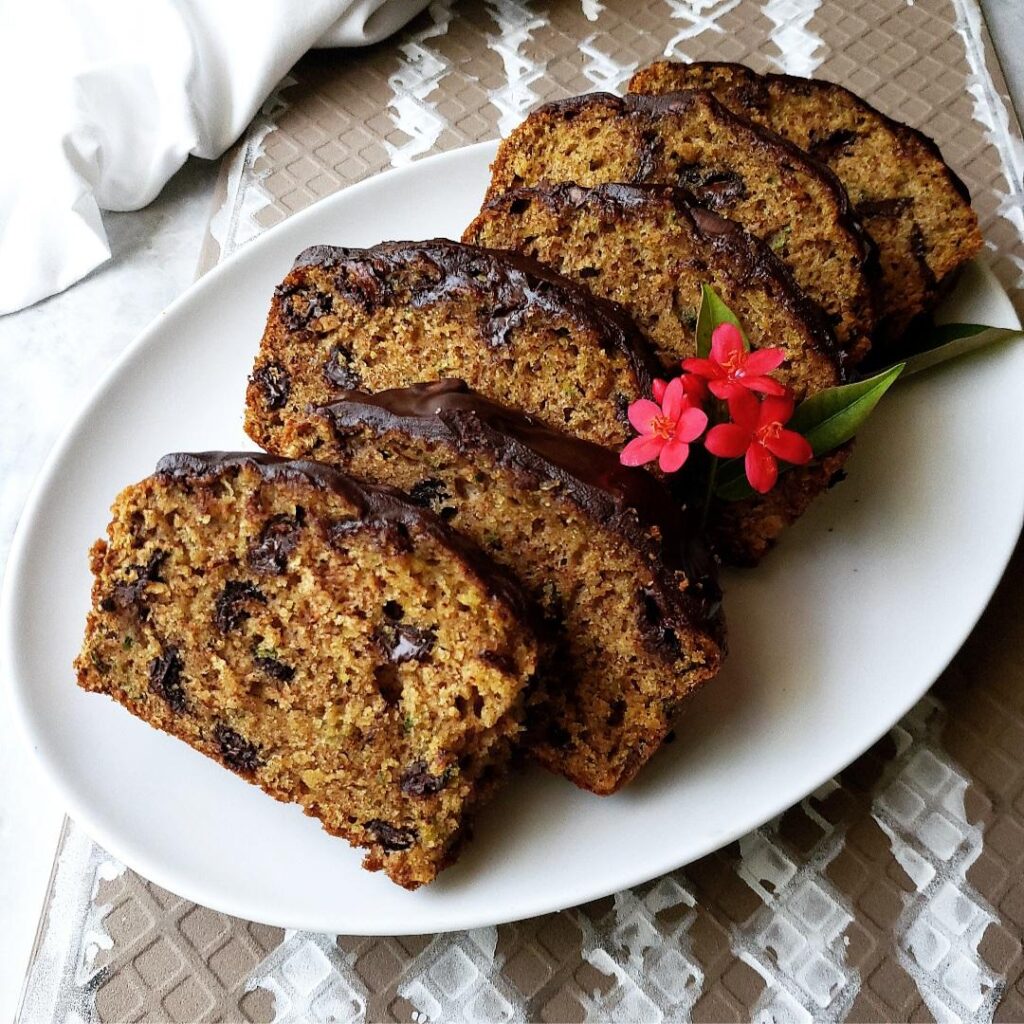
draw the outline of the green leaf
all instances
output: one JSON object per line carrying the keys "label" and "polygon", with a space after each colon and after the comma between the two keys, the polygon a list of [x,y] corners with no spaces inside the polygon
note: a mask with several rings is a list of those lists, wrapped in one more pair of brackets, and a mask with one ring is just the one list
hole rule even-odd
{"label": "green leaf", "polygon": [[[718,483],[715,489],[715,496],[727,501],[737,501],[756,495],[746,478],[743,457],[724,462],[720,468],[718,476]],[[779,466],[781,471],[785,466]]]}
{"label": "green leaf", "polygon": [[749,342],[738,319],[712,287],[702,284],[702,296],[697,318],[696,335],[696,353],[698,358],[708,358],[711,350],[711,337],[714,329],[723,323],[731,323],[739,329],[743,339],[745,349],[749,351],[750,347]]}
{"label": "green leaf", "polygon": [[852,438],[867,419],[881,398],[902,373],[905,364],[901,363],[869,378],[816,393],[799,405],[786,427],[803,435],[810,442],[816,458],[834,450]]}
{"label": "green leaf", "polygon": [[927,348],[908,358],[902,376],[906,377],[952,359],[965,355],[992,344],[1022,335],[1020,330],[991,327],[986,325],[953,323],[936,326],[933,332],[931,341]]}

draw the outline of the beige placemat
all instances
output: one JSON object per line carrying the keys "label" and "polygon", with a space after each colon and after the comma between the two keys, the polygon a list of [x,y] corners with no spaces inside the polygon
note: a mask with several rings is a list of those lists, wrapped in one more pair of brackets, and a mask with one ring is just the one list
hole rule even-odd
{"label": "beige placemat", "polygon": [[[65,831],[24,997],[21,1020],[152,1021],[439,1021],[1024,1020],[1024,763],[1024,630],[1017,612],[1024,601],[1024,553],[1019,551],[990,609],[934,690],[871,752],[802,803],[730,847],[668,876],[578,909],[497,928],[413,939],[337,937],[283,931],[225,917],[164,892],[110,859],[72,824]],[[620,90],[636,66],[661,55],[746,61],[758,68],[820,74],[851,86],[885,111],[931,133],[971,188],[988,243],[985,257],[1024,310],[1024,148],[975,0],[798,0],[571,0],[563,2],[437,2],[397,39],[357,54],[317,53],[301,61],[227,160],[203,258],[205,266],[316,199],[382,169],[507,131],[539,100],[591,89]]]}

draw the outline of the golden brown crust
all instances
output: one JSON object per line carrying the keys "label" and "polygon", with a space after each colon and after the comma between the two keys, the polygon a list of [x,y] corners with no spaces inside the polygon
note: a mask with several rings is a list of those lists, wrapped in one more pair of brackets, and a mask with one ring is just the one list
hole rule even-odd
{"label": "golden brown crust", "polygon": [[883,351],[894,345],[915,319],[929,312],[944,294],[955,271],[978,253],[983,243],[967,189],[943,159],[936,143],[919,131],[886,116],[848,89],[828,81],[800,79],[778,74],[759,75],[743,65],[709,62],[686,65],[662,60],[635,73],[629,90],[650,95],[690,88],[710,89],[727,107],[785,137],[829,165],[843,183],[865,227],[878,247],[881,271],[878,340]]}
{"label": "golden brown crust", "polygon": [[780,137],[727,110],[708,92],[690,91],[663,96],[592,94],[551,103],[538,108],[501,144],[493,165],[488,201],[509,188],[564,181],[590,186],[606,182],[658,183],[687,186],[701,203],[738,222],[775,248],[800,285],[830,316],[844,351],[854,363],[866,353],[875,323],[875,296],[870,270],[871,250],[838,180],[826,167]]}
{"label": "golden brown crust", "polygon": [[699,206],[691,194],[674,186],[608,183],[591,187],[562,183],[510,189],[487,202],[463,235],[467,241],[525,253],[602,296],[620,304],[654,348],[669,375],[677,374],[681,360],[695,355],[695,326],[702,285],[711,285],[740,318],[753,347],[782,347],[787,359],[775,376],[793,390],[798,399],[843,381],[841,354],[819,308],[810,302],[772,251],[738,224]]}
{"label": "golden brown crust", "polygon": [[525,257],[438,239],[422,242],[391,242],[360,250],[320,246],[306,251],[276,291],[247,392],[245,429],[257,444],[268,449],[288,415],[327,401],[347,387],[375,391],[446,377],[461,378],[486,395],[521,407],[551,426],[567,428],[598,443],[619,447],[629,437],[624,408],[649,390],[657,365],[652,352],[622,310],[609,302],[596,300],[583,288]]}
{"label": "golden brown crust", "polygon": [[502,776],[520,736],[528,689],[539,655],[531,624],[521,616],[527,600],[505,574],[433,516],[392,492],[347,480],[326,467],[255,456],[212,454],[166,459],[157,474],[121,492],[106,539],[92,547],[93,603],[76,669],[82,688],[107,694],[154,727],[176,736],[280,800],[298,803],[329,832],[370,850],[363,865],[410,889],[429,881],[453,858],[469,817]]}

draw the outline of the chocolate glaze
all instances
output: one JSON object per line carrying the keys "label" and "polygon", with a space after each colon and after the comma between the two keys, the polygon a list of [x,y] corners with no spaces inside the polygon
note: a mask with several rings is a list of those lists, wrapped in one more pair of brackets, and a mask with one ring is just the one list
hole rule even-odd
{"label": "chocolate glaze", "polygon": [[[313,411],[327,420],[340,437],[362,430],[378,435],[393,431],[448,445],[467,457],[484,449],[501,465],[528,479],[525,486],[536,486],[537,480],[553,480],[562,485],[563,492],[592,518],[616,532],[641,553],[651,572],[654,598],[667,625],[697,623],[721,636],[720,608],[721,600],[714,563],[681,511],[660,482],[643,470],[622,466],[616,452],[542,426],[528,416],[494,402],[469,389],[463,381],[446,380],[368,394],[353,391]],[[686,591],[679,591],[679,573],[689,582]],[[649,536],[656,529],[660,541]]]}
{"label": "chocolate glaze", "polygon": [[[751,106],[767,107],[769,86],[775,85],[782,89],[805,95],[816,93],[829,94],[840,93],[855,107],[879,121],[896,136],[905,139],[912,139],[925,147],[929,153],[941,162],[950,182],[965,201],[970,202],[970,194],[966,185],[945,161],[938,146],[933,139],[917,129],[888,117],[855,93],[837,83],[819,79],[804,79],[777,73],[759,74],[745,65],[729,62],[694,62],[685,66],[669,61],[663,61],[651,66],[665,65],[684,68],[689,72],[714,75],[718,70],[725,70],[742,80],[742,84],[750,93]],[[634,76],[628,86],[632,90],[635,82],[649,69],[643,69]],[[763,93],[759,102],[757,92]]]}
{"label": "chocolate glaze", "polygon": [[268,483],[297,484],[335,493],[357,509],[357,524],[372,529],[394,527],[414,528],[435,538],[457,556],[463,565],[483,582],[491,595],[504,603],[514,614],[532,625],[537,622],[539,613],[513,578],[466,538],[449,528],[436,516],[427,510],[412,504],[402,492],[393,488],[359,481],[324,464],[303,460],[288,460],[261,453],[212,451],[201,453],[175,453],[162,456],[157,465],[155,474],[186,483],[199,483],[246,468],[254,469]]}
{"label": "chocolate glaze", "polygon": [[702,207],[695,197],[685,189],[670,185],[608,183],[586,188],[569,182],[545,186],[514,188],[487,202],[468,234],[491,213],[508,211],[516,203],[540,203],[559,217],[567,211],[588,211],[603,219],[617,221],[669,206],[689,224],[693,233],[735,279],[764,285],[770,290],[774,301],[804,325],[810,344],[836,364],[840,377],[844,378],[844,355],[821,309],[796,284],[790,271],[765,243],[753,236],[742,225]]}
{"label": "chocolate glaze", "polygon": [[[297,257],[289,281],[303,268],[316,266],[327,271],[342,271],[358,280],[358,296],[355,300],[367,308],[395,303],[423,308],[468,292],[478,295],[491,311],[489,343],[496,347],[506,343],[509,330],[532,309],[563,317],[596,334],[602,349],[609,354],[620,352],[625,356],[644,394],[660,369],[655,357],[626,312],[618,304],[592,296],[585,288],[529,257],[517,253],[491,250],[446,239],[424,241],[387,241],[366,249],[318,245],[306,249]],[[418,261],[431,263],[438,272],[411,282],[407,270]]]}
{"label": "chocolate glaze", "polygon": [[[737,136],[745,136],[751,148],[767,153],[776,162],[784,161],[800,166],[825,186],[834,205],[838,223],[858,249],[861,264],[865,271],[877,270],[877,254],[873,242],[863,229],[853,210],[844,187],[831,169],[798,147],[740,115],[731,111],[706,90],[693,89],[661,94],[628,93],[621,97],[608,93],[596,92],[554,101],[540,106],[529,115],[527,122],[546,119],[571,120],[584,110],[605,106],[611,113],[651,122],[670,114],[685,115],[698,106],[706,108],[715,121],[728,125]],[[641,174],[633,180],[642,183],[644,166],[654,167],[652,161],[641,152],[640,159]],[[488,201],[503,190],[503,186],[493,178],[487,196]],[[661,144],[658,132],[647,132],[644,137],[652,147]],[[514,134],[502,144],[493,167],[501,166],[502,150],[515,138]]]}

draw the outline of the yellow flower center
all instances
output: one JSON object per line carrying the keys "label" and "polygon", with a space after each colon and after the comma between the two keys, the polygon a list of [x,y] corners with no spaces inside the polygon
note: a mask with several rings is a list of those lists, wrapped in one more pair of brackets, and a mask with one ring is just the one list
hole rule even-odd
{"label": "yellow flower center", "polygon": [[651,428],[652,434],[664,440],[669,440],[673,437],[675,429],[675,422],[667,416],[662,415],[653,417],[651,423]]}

